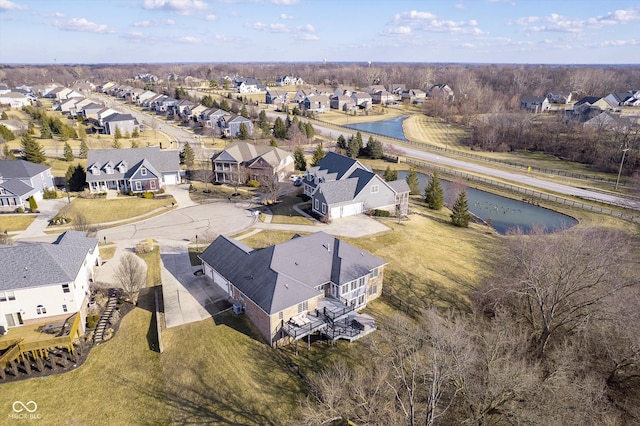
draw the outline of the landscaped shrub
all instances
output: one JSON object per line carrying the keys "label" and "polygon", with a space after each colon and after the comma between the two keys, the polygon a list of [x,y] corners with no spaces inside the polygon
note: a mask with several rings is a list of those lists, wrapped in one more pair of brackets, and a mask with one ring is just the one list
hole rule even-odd
{"label": "landscaped shrub", "polygon": [[37,210],[38,206],[36,201],[34,197],[32,195],[29,199],[30,210],[31,212],[35,212]]}
{"label": "landscaped shrub", "polygon": [[389,211],[385,210],[376,209],[374,212],[374,216],[381,217],[390,217],[391,213]]}
{"label": "landscaped shrub", "polygon": [[94,328],[95,328],[100,318],[100,315],[91,315],[87,316],[87,328],[93,329]]}
{"label": "landscaped shrub", "polygon": [[21,206],[19,207],[14,211],[17,213],[24,213],[24,208]]}
{"label": "landscaped shrub", "polygon": [[160,188],[157,192],[156,194],[164,194],[165,192],[165,188]]}
{"label": "landscaped shrub", "polygon": [[189,188],[189,192],[195,192],[196,189],[195,188],[192,183],[191,185],[190,183]]}
{"label": "landscaped shrub", "polygon": [[54,199],[58,198],[58,194],[56,189],[48,189],[48,188],[44,190],[43,197],[45,199]]}
{"label": "landscaped shrub", "polygon": [[255,188],[259,187],[260,183],[257,181],[252,179],[247,182],[247,185],[250,187]]}
{"label": "landscaped shrub", "polygon": [[142,198],[149,199],[151,199],[155,197],[155,194],[152,192],[144,192],[141,194]]}
{"label": "landscaped shrub", "polygon": [[130,196],[134,196],[136,194],[131,190],[129,190],[127,194]]}

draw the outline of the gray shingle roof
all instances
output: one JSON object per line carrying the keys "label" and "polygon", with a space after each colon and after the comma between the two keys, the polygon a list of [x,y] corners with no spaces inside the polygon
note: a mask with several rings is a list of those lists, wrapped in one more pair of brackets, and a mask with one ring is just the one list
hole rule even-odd
{"label": "gray shingle roof", "polygon": [[82,267],[87,254],[96,247],[98,240],[86,237],[75,231],[68,231],[52,244],[45,244],[39,243],[9,246],[0,246],[0,271],[2,271],[2,278],[0,282],[0,290],[9,290],[58,284],[67,283],[74,280]]}
{"label": "gray shingle roof", "polygon": [[235,142],[224,150],[211,156],[213,161],[218,160],[227,162],[230,161],[234,161],[240,163],[252,163],[261,157],[269,164],[273,167],[277,167],[283,159],[291,155],[290,153],[282,149],[276,147],[257,145],[245,142]]}
{"label": "gray shingle roof", "polygon": [[11,179],[0,183],[0,186],[13,194],[19,196],[24,196],[28,194],[35,189],[18,179]]}
{"label": "gray shingle roof", "polygon": [[[88,169],[95,164],[101,169],[101,174],[96,176],[87,171],[87,182],[93,181],[121,179],[127,177],[141,165],[145,161],[144,165],[159,177],[156,171],[160,173],[169,173],[178,172],[179,168],[179,152],[175,150],[162,150],[158,147],[149,147],[145,148],[112,149],[98,150],[90,150],[88,153]],[[128,167],[126,173],[120,173],[115,168],[113,174],[106,175],[101,168],[110,161],[114,166],[118,165],[121,161],[125,161]]]}
{"label": "gray shingle roof", "polygon": [[330,281],[339,285],[366,275],[373,269],[386,264],[383,260],[323,232],[320,232],[302,237],[298,237],[283,243],[260,250],[253,250],[224,236],[219,236],[201,255],[202,260],[226,278],[246,296],[270,315],[319,295],[323,292],[315,288]]}
{"label": "gray shingle roof", "polygon": [[398,194],[403,193],[409,193],[410,191],[409,185],[407,184],[406,180],[400,179],[386,183]]}
{"label": "gray shingle roof", "polygon": [[49,169],[49,167],[23,160],[0,160],[0,176],[6,179],[15,178],[24,179],[33,177]]}

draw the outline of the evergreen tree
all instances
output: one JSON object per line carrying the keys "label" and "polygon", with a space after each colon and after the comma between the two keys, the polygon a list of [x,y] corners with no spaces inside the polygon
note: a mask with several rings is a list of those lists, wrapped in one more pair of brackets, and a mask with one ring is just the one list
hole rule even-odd
{"label": "evergreen tree", "polygon": [[27,133],[21,139],[21,146],[24,153],[24,159],[31,162],[40,164],[45,162],[46,158],[44,151],[41,145],[36,141]]}
{"label": "evergreen tree", "polygon": [[69,165],[65,177],[67,184],[68,190],[76,192],[84,189],[86,178],[86,174],[84,168],[79,164],[75,165],[77,166]]}
{"label": "evergreen tree", "polygon": [[116,125],[115,129],[114,138],[116,140],[118,140],[122,138],[122,134],[120,129],[119,126]]}
{"label": "evergreen tree", "polygon": [[356,133],[355,140],[356,141],[358,148],[358,156],[361,150],[363,149],[363,141],[361,133],[359,131]]}
{"label": "evergreen tree", "polygon": [[3,159],[8,160],[15,160],[16,158],[12,151],[8,148],[8,144],[6,143],[3,144],[3,148],[2,155]]}
{"label": "evergreen tree", "polygon": [[52,138],[52,134],[51,129],[47,121],[43,121],[41,128],[40,137],[42,139],[50,139]]}
{"label": "evergreen tree", "polygon": [[347,143],[345,138],[341,133],[337,139],[337,146],[342,149],[347,149]]}
{"label": "evergreen tree", "polygon": [[134,139],[131,140],[131,146],[129,147],[133,148],[137,148],[139,147],[139,143]]}
{"label": "evergreen tree", "polygon": [[304,155],[304,153],[301,147],[297,146],[294,151],[294,158],[295,168],[300,171],[305,171],[306,169],[307,164],[306,159]]}
{"label": "evergreen tree", "polygon": [[261,109],[259,114],[258,117],[258,124],[260,128],[264,128],[262,127],[266,124],[264,123],[268,123],[268,122],[265,109]]}
{"label": "evergreen tree", "polygon": [[13,140],[16,138],[15,134],[9,129],[4,125],[0,124],[0,137],[6,142]]}
{"label": "evergreen tree", "polygon": [[317,166],[322,159],[323,159],[325,155],[325,151],[323,149],[322,143],[319,143],[317,147],[313,154],[312,159],[311,165],[313,166]]}
{"label": "evergreen tree", "polygon": [[8,120],[8,116],[6,112],[7,111],[2,111],[2,113],[0,117],[1,120]]}
{"label": "evergreen tree", "polygon": [[82,141],[86,141],[87,137],[86,131],[83,125],[79,125],[77,133],[78,134],[78,138]]}
{"label": "evergreen tree", "polygon": [[238,134],[239,139],[241,140],[245,140],[249,138],[249,132],[245,123],[240,123]]}
{"label": "evergreen tree", "polygon": [[186,167],[190,169],[193,165],[195,160],[195,154],[192,148],[189,143],[190,142],[185,142],[183,149],[180,154],[181,160],[181,161]]}
{"label": "evergreen tree", "polygon": [[271,138],[270,142],[270,146],[274,147],[278,147],[278,144],[276,140],[277,139]]}
{"label": "evergreen tree", "polygon": [[468,203],[465,191],[461,191],[453,206],[452,211],[451,218],[452,224],[458,227],[468,227],[471,216],[468,210]]}
{"label": "evergreen tree", "polygon": [[133,131],[131,135],[132,138],[138,138],[140,134],[139,133],[138,127],[134,127]]}
{"label": "evergreen tree", "polygon": [[68,162],[73,161],[74,157],[74,155],[71,146],[67,143],[65,143],[64,148],[64,160]]}
{"label": "evergreen tree", "polygon": [[130,139],[131,137],[131,133],[128,131],[126,131],[125,136],[124,134],[125,139]]}
{"label": "evergreen tree", "polygon": [[85,140],[83,138],[80,143],[79,158],[86,159],[87,157],[89,148]]}
{"label": "evergreen tree", "polygon": [[360,151],[359,144],[357,138],[351,138],[348,143],[347,150],[347,155],[352,158],[357,158]]}
{"label": "evergreen tree", "polygon": [[34,197],[32,196],[28,199],[31,212],[34,212],[38,207],[37,203]]}
{"label": "evergreen tree", "polygon": [[410,189],[410,195],[414,195],[419,193],[419,183],[417,175],[417,173],[414,167],[412,167],[409,171],[407,177],[406,176],[406,181]]}
{"label": "evergreen tree", "polygon": [[282,119],[279,117],[277,117],[274,123],[273,134],[274,137],[278,139],[285,139],[287,130],[286,126]]}
{"label": "evergreen tree", "polygon": [[114,138],[112,146],[113,149],[121,149],[122,147],[121,143],[119,138]]}
{"label": "evergreen tree", "polygon": [[220,103],[219,108],[225,111],[229,112],[231,109],[227,100],[223,98],[221,102]]}
{"label": "evergreen tree", "polygon": [[249,118],[249,115],[247,109],[245,105],[243,105],[241,110],[240,111],[240,115],[245,118]]}
{"label": "evergreen tree", "polygon": [[389,164],[384,173],[383,177],[386,182],[389,182],[394,181],[398,179],[398,174],[396,170],[390,168]]}
{"label": "evergreen tree", "polygon": [[379,159],[383,158],[384,154],[383,147],[382,143],[378,140],[370,137],[367,144],[367,150],[368,156],[372,159]]}
{"label": "evergreen tree", "polygon": [[437,170],[434,170],[432,175],[425,190],[425,199],[430,209],[438,210],[442,209],[443,205],[443,192]]}
{"label": "evergreen tree", "polygon": [[314,137],[315,135],[315,130],[310,122],[306,122],[304,126],[305,133],[307,138],[310,139]]}

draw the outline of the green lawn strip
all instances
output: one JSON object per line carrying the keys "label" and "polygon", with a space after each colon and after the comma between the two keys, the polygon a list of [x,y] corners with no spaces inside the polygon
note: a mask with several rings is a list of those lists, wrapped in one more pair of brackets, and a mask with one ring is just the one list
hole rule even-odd
{"label": "green lawn strip", "polygon": [[262,230],[262,231],[241,240],[245,244],[253,248],[264,248],[290,240],[295,234],[304,235],[307,233],[301,232],[270,230]]}
{"label": "green lawn strip", "polygon": [[171,197],[154,199],[147,199],[135,197],[118,197],[120,198],[107,200],[103,198],[93,199],[75,198],[72,202],[61,209],[58,215],[73,219],[75,214],[80,213],[84,215],[90,223],[105,223],[130,219],[147,214],[159,208],[171,208],[171,203],[175,200]]}
{"label": "green lawn strip", "polygon": [[31,223],[36,219],[36,215],[28,214],[18,214],[12,215],[2,214],[0,217],[0,232],[8,231],[6,232],[22,231],[28,228]]}

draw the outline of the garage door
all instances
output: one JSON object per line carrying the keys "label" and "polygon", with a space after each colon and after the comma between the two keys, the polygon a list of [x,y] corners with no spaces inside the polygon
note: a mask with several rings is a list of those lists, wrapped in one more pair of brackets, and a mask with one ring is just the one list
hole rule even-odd
{"label": "garage door", "polygon": [[220,275],[214,271],[213,272],[213,277],[214,283],[216,283],[221,289],[225,291],[225,293],[228,293],[228,285],[226,280]]}
{"label": "garage door", "polygon": [[342,215],[340,216],[344,217],[358,214],[362,213],[362,203],[354,203],[356,204],[346,205],[342,207]]}
{"label": "garage door", "polygon": [[168,174],[164,175],[164,183],[168,185],[174,185],[177,183],[177,179],[175,174]]}

